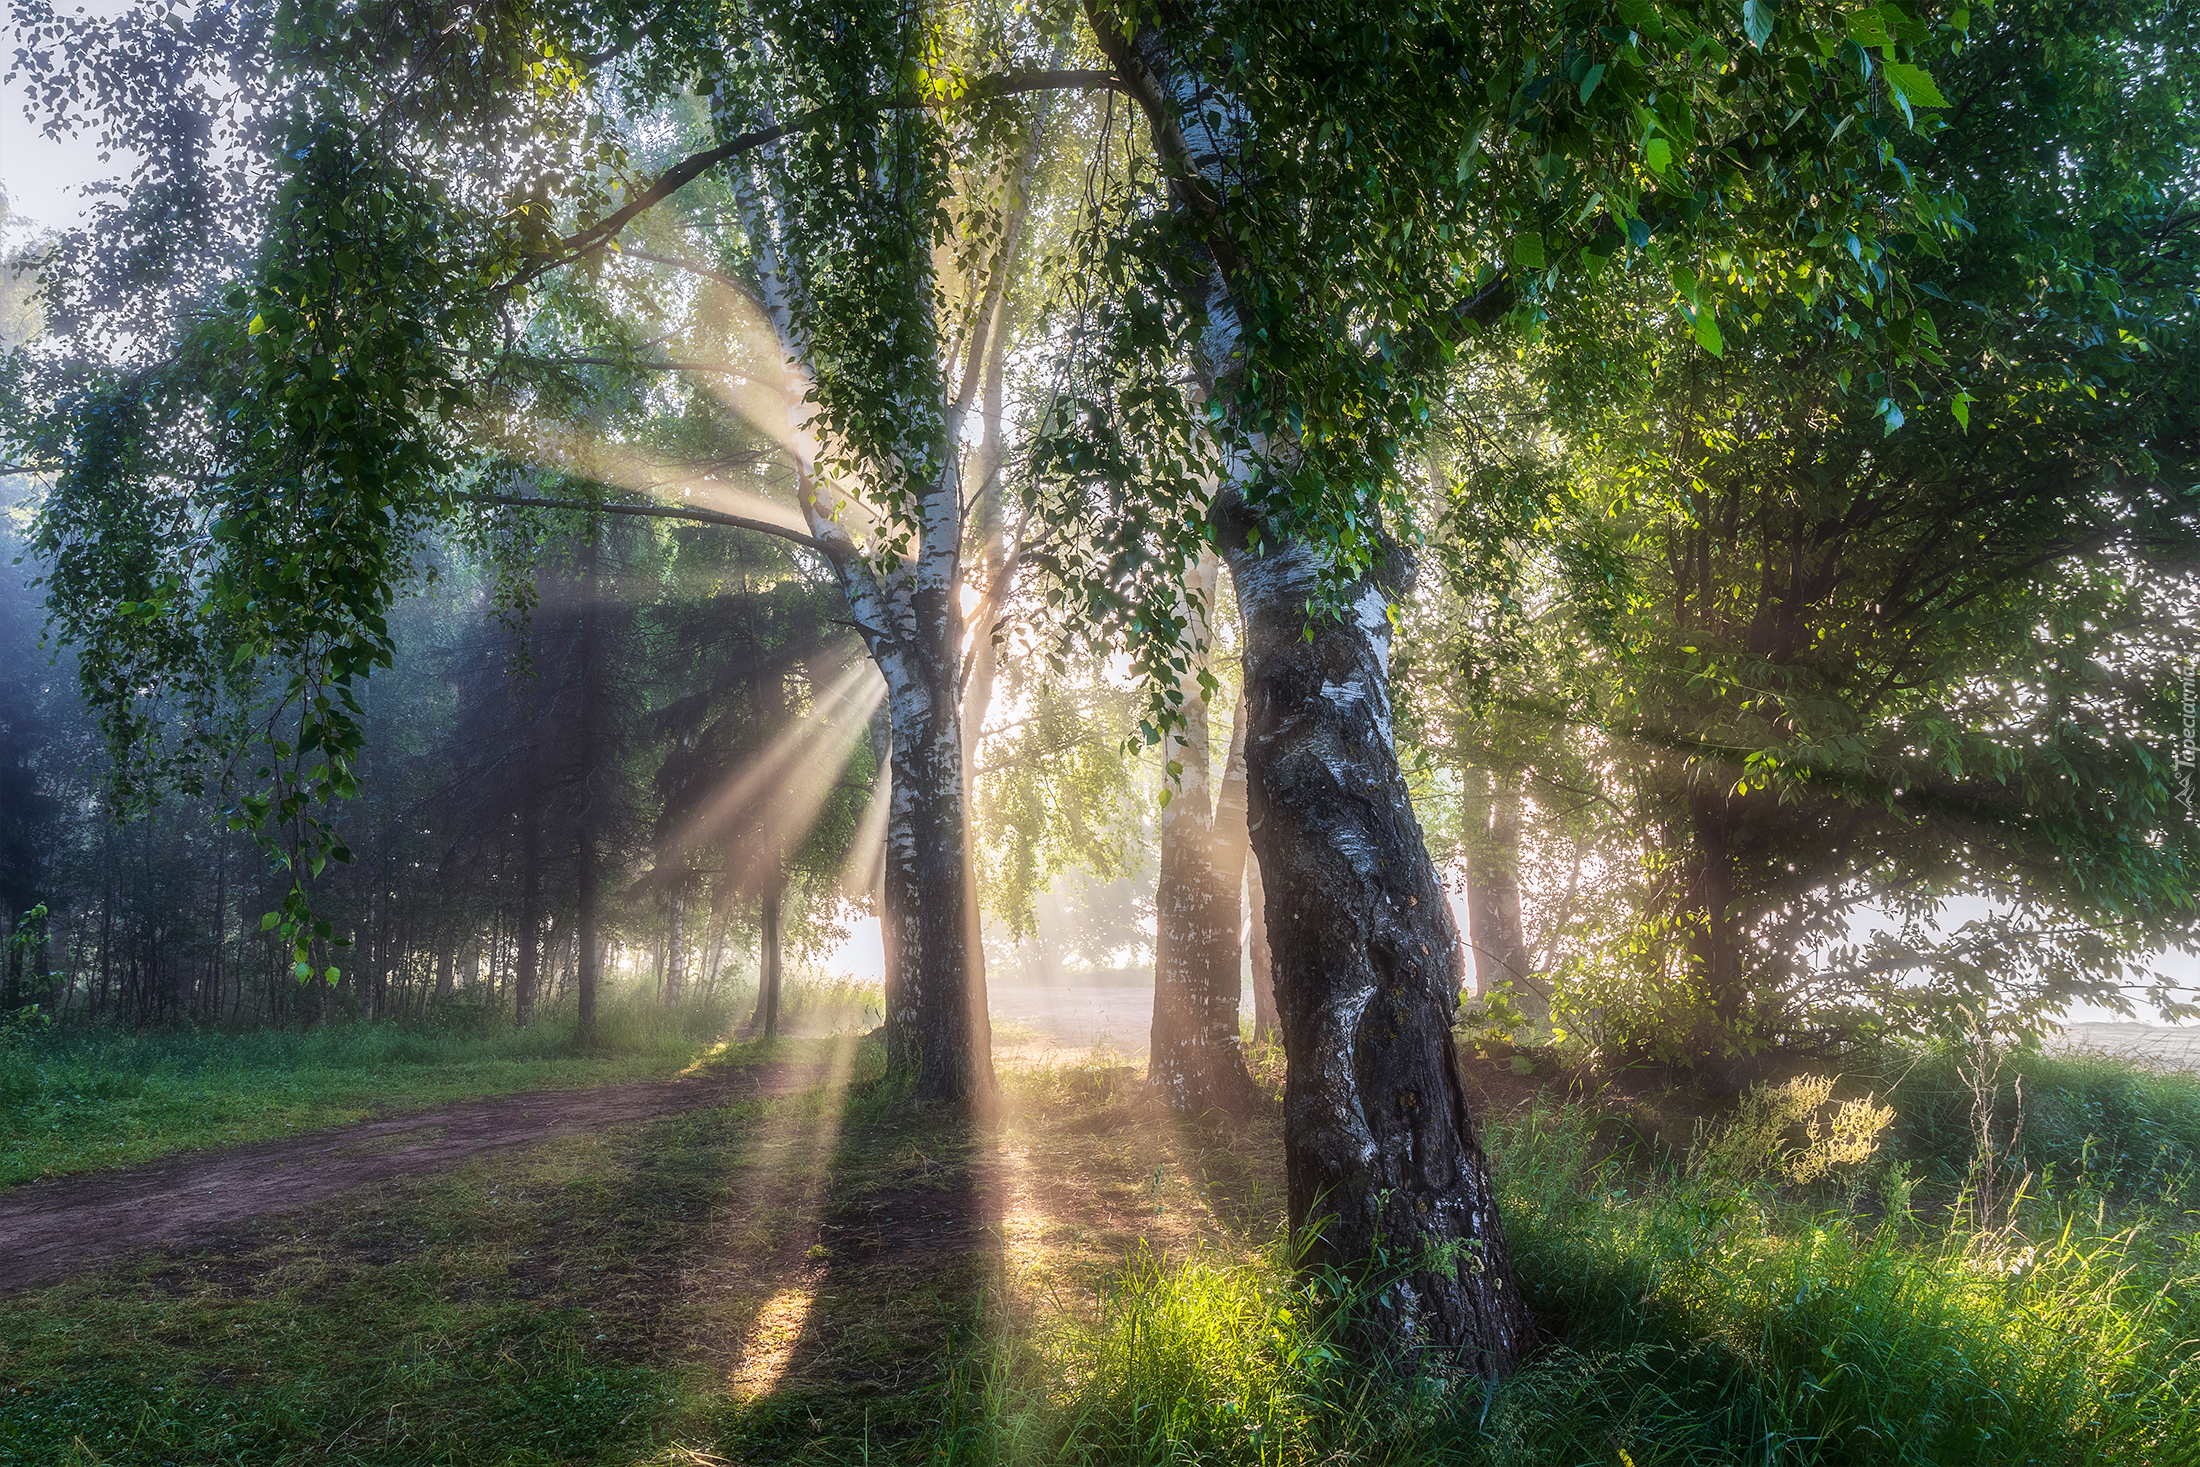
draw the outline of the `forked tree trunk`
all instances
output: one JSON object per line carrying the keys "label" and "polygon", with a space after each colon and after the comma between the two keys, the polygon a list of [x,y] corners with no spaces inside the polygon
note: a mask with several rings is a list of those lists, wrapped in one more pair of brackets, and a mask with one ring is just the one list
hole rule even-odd
{"label": "forked tree trunk", "polygon": [[[1491,1376],[1509,1371],[1529,1348],[1533,1329],[1509,1258],[1491,1179],[1461,1085],[1450,1027],[1453,950],[1459,939],[1394,754],[1388,672],[1387,592],[1364,581],[1345,620],[1307,619],[1319,552],[1269,533],[1266,555],[1251,552],[1245,510],[1224,504],[1224,536],[1246,621],[1249,807],[1253,846],[1263,871],[1282,1031],[1289,1062],[1285,1135],[1289,1213],[1295,1227],[1319,1229],[1314,1258],[1347,1270],[1377,1269],[1387,1286],[1366,1306],[1369,1342],[1397,1359],[1444,1359]],[[1387,568],[1391,590],[1402,595],[1411,565],[1401,551]]]}
{"label": "forked tree trunk", "polygon": [[975,1101],[993,1089],[982,948],[978,940],[960,728],[964,505],[959,448],[970,395],[940,399],[939,467],[929,482],[904,486],[916,494],[911,558],[883,575],[849,531],[839,490],[817,481],[807,332],[796,319],[799,265],[781,251],[785,236],[758,174],[742,208],[759,269],[759,298],[785,356],[784,401],[794,447],[796,496],[814,541],[840,582],[854,619],[887,685],[887,711],[893,739],[892,774],[880,900],[886,980],[885,1037],[889,1066],[910,1076],[915,1099],[953,1103]]}
{"label": "forked tree trunk", "polygon": [[[1218,828],[1225,818],[1212,807],[1208,706],[1194,675],[1183,684],[1185,724],[1164,743],[1165,755],[1182,771],[1161,814],[1160,866],[1156,894],[1157,921],[1154,1009],[1151,1023],[1148,1079],[1179,1113],[1195,1115],[1217,1110],[1232,1114],[1248,1113],[1255,1099],[1238,1040],[1239,977],[1237,862],[1222,848],[1235,840]],[[1220,568],[1211,560],[1196,574],[1202,607],[1212,605]],[[1232,869],[1226,892],[1219,866],[1227,858]],[[1205,622],[1201,609],[1193,609],[1194,621]],[[1243,824],[1241,790],[1236,821]]]}
{"label": "forked tree trunk", "polygon": [[[1506,1374],[1524,1356],[1533,1331],[1509,1258],[1487,1163],[1474,1137],[1450,1032],[1450,977],[1458,935],[1412,810],[1393,744],[1388,679],[1389,591],[1403,592],[1411,561],[1394,550],[1382,586],[1363,580],[1343,621],[1308,614],[1325,550],[1257,522],[1240,497],[1259,456],[1237,458],[1213,509],[1246,624],[1247,760],[1252,847],[1261,867],[1287,1062],[1285,1137],[1289,1215],[1295,1228],[1312,1230],[1312,1262],[1380,1272],[1381,1287],[1359,1319],[1368,1347],[1402,1364],[1439,1358],[1488,1375]],[[1181,218],[1208,228],[1203,243],[1185,249],[1187,293],[1206,320],[1197,370],[1205,382],[1235,384],[1248,363],[1237,293],[1257,286],[1217,204],[1247,180],[1234,170],[1260,156],[1236,100],[1207,86],[1197,70],[1198,39],[1187,33],[1178,46],[1161,26],[1186,24],[1181,14],[1147,11],[1153,22],[1127,28],[1118,14],[1090,0],[1093,37],[1146,115]]]}

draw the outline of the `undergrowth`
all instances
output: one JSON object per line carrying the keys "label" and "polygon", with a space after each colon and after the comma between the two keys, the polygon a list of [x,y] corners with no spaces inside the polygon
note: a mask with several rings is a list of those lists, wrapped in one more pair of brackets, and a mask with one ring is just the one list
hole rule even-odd
{"label": "undergrowth", "polygon": [[1406,1380],[1351,1365],[1329,1328],[1354,1302],[1347,1283],[1295,1274],[1280,1239],[1251,1254],[1134,1259],[1109,1282],[1098,1318],[1073,1322],[1041,1311],[964,1362],[934,1446],[941,1460],[973,1464],[1445,1463],[1470,1464],[2200,1463],[2200,1261],[2188,1198],[2193,1173],[2162,1166],[2200,1141],[2195,1076],[2120,1073],[2112,1061],[2031,1059],[2029,1074],[2060,1079],[2071,1117],[2129,1108],[2085,1150],[2101,1158],[2132,1156],[2131,1133],[2156,1139],[2144,1165],[2036,1175],[1983,1221],[1967,1190],[1929,1216],[1911,1210],[1904,1169],[1856,1142],[1857,1131],[1889,1123],[1920,1159],[1956,1150],[1930,1085],[1903,1087],[1926,1102],[1900,1119],[1854,1101],[1815,1138],[1743,1117],[1707,1130],[1689,1156],[1647,1167],[1598,1143],[1593,1111],[1544,1105],[1492,1131],[1513,1255],[1547,1340],[1539,1356],[1500,1386],[1437,1368]]}

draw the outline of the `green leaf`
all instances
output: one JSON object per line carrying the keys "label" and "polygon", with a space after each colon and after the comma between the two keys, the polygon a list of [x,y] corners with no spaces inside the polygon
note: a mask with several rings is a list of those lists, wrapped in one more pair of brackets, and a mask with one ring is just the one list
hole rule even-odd
{"label": "green leaf", "polygon": [[1456,167],[1457,181],[1463,183],[1472,177],[1479,167],[1488,124],[1486,120],[1477,124],[1470,134],[1467,143],[1460,151]]}
{"label": "green leaf", "polygon": [[1777,6],[1762,0],[1745,0],[1743,7],[1743,21],[1745,34],[1752,45],[1761,49],[1768,41],[1773,31],[1777,15]]}
{"label": "green leaf", "polygon": [[1882,68],[1888,80],[1913,106],[1943,108],[1950,105],[1923,68],[1907,63],[1886,61]]}
{"label": "green leaf", "polygon": [[1586,103],[1596,90],[1607,70],[1606,64],[1600,62],[1589,68],[1581,83],[1579,94],[1581,102]]}
{"label": "green leaf", "polygon": [[1723,356],[1723,337],[1712,310],[1708,307],[1695,311],[1692,324],[1697,342],[1708,352],[1716,357]]}
{"label": "green leaf", "polygon": [[1967,435],[1970,414],[1969,409],[1972,399],[1966,388],[1958,392],[1951,401],[1949,408],[1963,430]]}
{"label": "green leaf", "polygon": [[1867,47],[1883,47],[1891,43],[1886,19],[1876,9],[1849,13],[1844,17],[1849,37],[1859,45]]}
{"label": "green leaf", "polygon": [[1545,255],[1544,244],[1540,234],[1524,234],[1513,237],[1510,247],[1510,258],[1512,263],[1523,268],[1539,270],[1545,267]]}
{"label": "green leaf", "polygon": [[1671,148],[1667,140],[1661,137],[1653,137],[1645,143],[1644,160],[1646,165],[1653,173],[1662,177],[1671,166]]}

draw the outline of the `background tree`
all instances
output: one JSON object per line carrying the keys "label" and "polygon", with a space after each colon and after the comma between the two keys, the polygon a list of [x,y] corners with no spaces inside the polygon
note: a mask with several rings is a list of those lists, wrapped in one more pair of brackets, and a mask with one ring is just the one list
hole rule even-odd
{"label": "background tree", "polygon": [[[1637,963],[1649,1004],[1615,1003],[1603,1027],[1624,1045],[1690,1058],[1733,1080],[1740,1057],[1773,1040],[1863,1025],[1926,1028],[1956,1008],[2010,1007],[2033,1020],[2076,1000],[2124,1007],[2133,983],[2159,1005],[2174,998],[2139,957],[2190,932],[2192,837],[2165,754],[2176,744],[2177,650],[2193,628],[2193,365],[2195,208],[2190,27],[2177,7],[2142,5],[2066,13],[2050,5],[1981,12],[1964,53],[1939,66],[1949,123],[1908,160],[1916,177],[1966,194],[1971,230],[1917,275],[1951,304],[1937,333],[1943,365],[1908,379],[1823,316],[1759,331],[1721,360],[1672,351],[1631,323],[1625,290],[1560,326],[1542,359],[1567,445],[1577,504],[1553,519],[1591,527],[1625,568],[1625,612],[1595,634],[1616,654],[1576,666],[1596,687],[1569,705],[1507,664],[1499,701],[1550,723],[1555,746],[1598,724],[1623,741],[1605,793],[1647,832]],[[1939,943],[1930,917],[1958,891],[1997,893],[1999,909]],[[1521,471],[1502,454],[1484,458],[1478,505]],[[1861,948],[1850,923],[1870,907],[1895,929]]]}

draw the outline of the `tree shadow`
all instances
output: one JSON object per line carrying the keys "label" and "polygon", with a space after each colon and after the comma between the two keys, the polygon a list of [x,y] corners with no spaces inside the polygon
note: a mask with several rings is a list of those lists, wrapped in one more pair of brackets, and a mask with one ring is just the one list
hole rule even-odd
{"label": "tree shadow", "polygon": [[864,1460],[877,1451],[891,1456],[934,1430],[956,1364],[982,1342],[986,1299],[1002,1274],[1002,1191],[997,1116],[910,1105],[889,1080],[856,1085],[842,1113],[835,1143],[813,1176],[809,1206],[781,1254],[792,1265],[784,1286],[749,1321],[748,1334],[723,1375],[735,1403],[719,1442],[761,1460],[804,1461]]}

